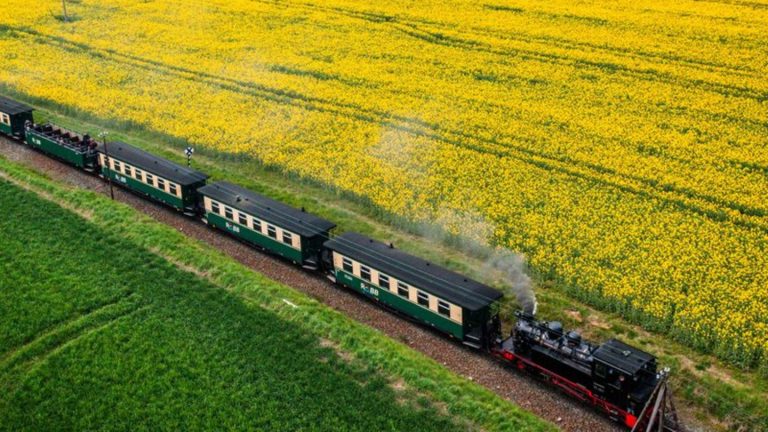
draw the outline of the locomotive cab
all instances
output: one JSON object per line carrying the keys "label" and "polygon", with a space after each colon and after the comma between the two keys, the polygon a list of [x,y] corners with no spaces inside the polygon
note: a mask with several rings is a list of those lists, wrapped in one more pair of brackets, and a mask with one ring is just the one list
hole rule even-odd
{"label": "locomotive cab", "polygon": [[626,407],[628,412],[635,415],[639,414],[654,388],[658,379],[656,360],[654,356],[615,339],[611,339],[594,351],[592,368],[593,382],[593,389],[596,394],[619,406]]}

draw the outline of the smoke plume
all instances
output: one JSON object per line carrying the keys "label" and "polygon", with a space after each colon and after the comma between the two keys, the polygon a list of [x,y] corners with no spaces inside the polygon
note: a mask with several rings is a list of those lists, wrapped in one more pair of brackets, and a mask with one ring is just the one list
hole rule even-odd
{"label": "smoke plume", "polygon": [[537,304],[530,276],[526,273],[526,263],[525,256],[508,251],[496,250],[486,263],[489,268],[498,272],[508,280],[516,296],[518,302],[524,312],[535,315],[537,307]]}
{"label": "smoke plume", "polygon": [[514,293],[519,304],[523,311],[532,315],[536,314],[537,304],[531,279],[527,272],[527,264],[524,256],[500,247],[493,248],[489,246],[488,239],[492,237],[495,228],[481,215],[475,212],[461,211],[440,207],[437,211],[432,223],[423,225],[419,231],[421,235],[443,243],[447,243],[475,257],[484,261],[483,272],[495,279],[503,279],[498,281],[503,285],[509,285]]}
{"label": "smoke plume", "polygon": [[[449,207],[438,203],[430,220],[416,224],[410,228],[422,236],[443,244],[450,245],[485,262],[483,271],[504,278],[503,285],[510,285],[522,310],[532,315],[536,313],[537,305],[531,279],[526,272],[526,262],[524,256],[505,249],[489,247],[489,242],[495,231],[495,226],[479,212],[464,208]],[[387,164],[393,164],[416,178],[429,173],[423,169],[423,160],[429,160],[438,149],[414,138],[400,129],[384,128],[378,142],[368,149],[368,154]]]}

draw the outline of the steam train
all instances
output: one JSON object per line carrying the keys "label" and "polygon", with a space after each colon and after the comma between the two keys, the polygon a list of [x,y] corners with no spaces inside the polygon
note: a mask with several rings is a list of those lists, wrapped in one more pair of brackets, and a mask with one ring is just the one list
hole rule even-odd
{"label": "steam train", "polygon": [[526,369],[544,378],[570,395],[595,406],[613,418],[622,422],[629,427],[634,427],[638,421],[652,395],[661,381],[662,374],[657,371],[656,357],[613,338],[600,345],[594,345],[583,340],[576,330],[565,331],[559,321],[537,321],[531,313],[517,312],[517,320],[510,337],[500,341],[490,352],[513,363],[520,369]]}
{"label": "steam train", "polygon": [[599,409],[630,428],[650,423],[648,404],[666,373],[657,371],[656,359],[652,355],[614,339],[597,346],[585,341],[577,331],[565,331],[559,322],[536,321],[532,310],[519,312],[509,337],[503,338],[499,310],[502,292],[438,265],[357,233],[349,232],[333,236],[334,223],[228,182],[207,183],[207,175],[121,142],[98,143],[88,135],[82,135],[50,124],[40,125],[33,123],[32,108],[0,96],[0,133],[82,170],[96,173],[104,179],[147,198],[184,213],[255,247],[283,258],[310,271],[322,272],[336,284],[350,289],[395,312],[429,327],[474,349],[491,354],[505,363],[538,376],[567,393]]}

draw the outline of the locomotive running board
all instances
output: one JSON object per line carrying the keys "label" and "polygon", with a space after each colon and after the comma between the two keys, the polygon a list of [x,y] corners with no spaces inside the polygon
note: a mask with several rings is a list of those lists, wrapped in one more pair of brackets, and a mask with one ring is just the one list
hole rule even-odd
{"label": "locomotive running board", "polygon": [[660,377],[658,383],[647,402],[631,432],[650,432],[654,431],[675,432],[681,432],[685,430],[679,421],[674,404],[672,400],[671,393],[668,387],[669,368],[665,368],[659,373]]}

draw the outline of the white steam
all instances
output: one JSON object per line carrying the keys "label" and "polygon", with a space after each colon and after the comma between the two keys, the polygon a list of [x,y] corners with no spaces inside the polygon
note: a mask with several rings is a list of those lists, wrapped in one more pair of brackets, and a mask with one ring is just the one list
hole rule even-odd
{"label": "white steam", "polygon": [[498,272],[508,281],[512,288],[518,302],[523,311],[534,316],[537,309],[537,304],[531,278],[527,273],[526,261],[524,256],[507,250],[496,250],[493,254],[486,262],[486,266]]}
{"label": "white steam", "polygon": [[[410,228],[422,236],[443,244],[449,244],[463,252],[486,262],[482,270],[484,274],[494,279],[504,279],[500,283],[511,287],[521,308],[527,313],[535,315],[537,307],[532,281],[527,272],[526,260],[524,256],[503,248],[493,248],[488,243],[496,231],[494,224],[487,221],[483,214],[467,207],[449,206],[445,202],[438,201],[430,215],[430,219]],[[386,164],[397,167],[406,175],[412,187],[430,175],[423,164],[439,156],[439,146],[434,145],[431,141],[416,137],[403,129],[388,127],[382,127],[378,141],[367,149],[367,154]]]}
{"label": "white steam", "polygon": [[532,280],[527,272],[527,265],[525,256],[500,247],[493,248],[489,246],[488,241],[494,233],[493,225],[489,223],[479,213],[462,211],[440,207],[437,211],[432,223],[423,225],[419,231],[421,235],[443,243],[449,243],[472,256],[484,260],[483,273],[503,284],[510,286],[522,310],[527,313],[535,316],[537,305]]}

